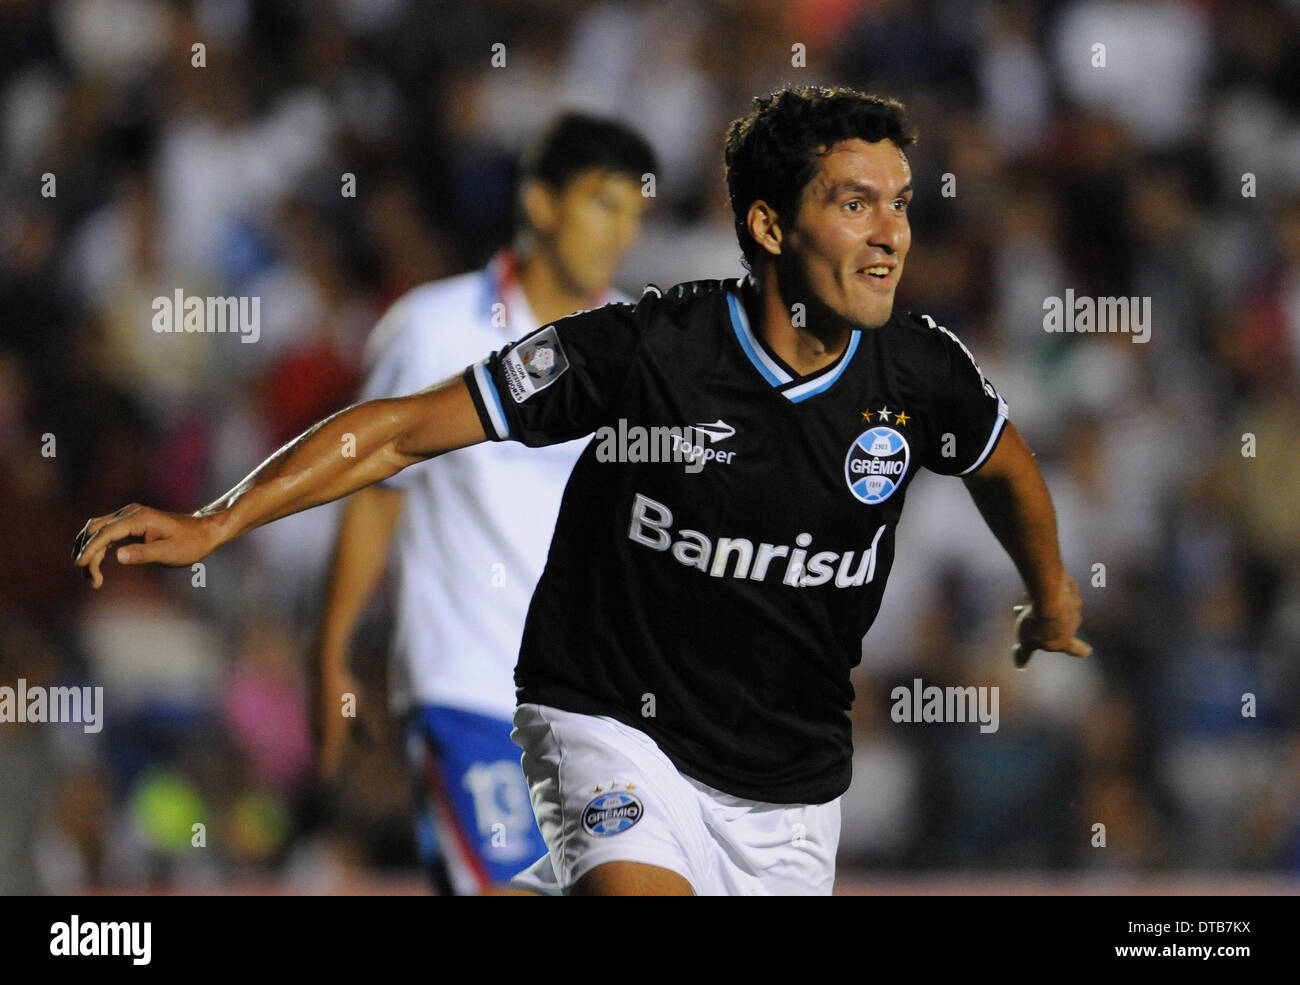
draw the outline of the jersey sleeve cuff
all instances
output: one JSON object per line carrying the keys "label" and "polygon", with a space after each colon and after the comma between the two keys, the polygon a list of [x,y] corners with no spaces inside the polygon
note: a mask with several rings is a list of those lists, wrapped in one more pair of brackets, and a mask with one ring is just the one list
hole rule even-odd
{"label": "jersey sleeve cuff", "polygon": [[464,378],[472,398],[481,423],[487,436],[494,441],[501,441],[510,437],[510,428],[500,398],[488,367],[488,358],[465,369]]}
{"label": "jersey sleeve cuff", "polygon": [[969,467],[958,474],[960,476],[965,476],[975,471],[985,463],[994,450],[1004,430],[1008,417],[1008,407],[1004,399],[999,395],[997,399],[997,414],[989,437],[984,448],[976,459]]}

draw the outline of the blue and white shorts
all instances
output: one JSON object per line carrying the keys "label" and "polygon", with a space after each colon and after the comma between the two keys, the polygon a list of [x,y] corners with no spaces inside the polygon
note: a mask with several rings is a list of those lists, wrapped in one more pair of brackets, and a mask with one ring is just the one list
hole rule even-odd
{"label": "blue and white shorts", "polygon": [[417,844],[422,863],[429,869],[440,859],[456,894],[475,895],[494,885],[507,885],[512,875],[547,849],[534,819],[517,747],[511,742],[509,721],[454,708],[424,705],[415,710],[408,722],[407,747],[416,799]]}

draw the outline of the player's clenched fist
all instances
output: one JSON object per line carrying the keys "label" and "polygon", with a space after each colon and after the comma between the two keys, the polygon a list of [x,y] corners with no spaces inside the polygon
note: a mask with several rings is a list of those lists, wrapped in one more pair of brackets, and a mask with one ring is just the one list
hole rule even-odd
{"label": "player's clenched fist", "polygon": [[213,518],[165,512],[136,504],[131,504],[110,515],[91,519],[77,536],[73,552],[74,562],[91,581],[94,588],[99,588],[103,582],[100,566],[107,553],[114,545],[127,541],[115,551],[116,560],[122,564],[155,563],[172,566],[186,566],[203,558],[218,545],[219,540],[214,529]]}

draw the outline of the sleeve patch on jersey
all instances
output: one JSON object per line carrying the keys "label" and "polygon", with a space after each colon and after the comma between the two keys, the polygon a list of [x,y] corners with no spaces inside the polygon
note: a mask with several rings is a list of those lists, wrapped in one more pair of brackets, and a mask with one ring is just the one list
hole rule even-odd
{"label": "sleeve patch on jersey", "polygon": [[522,403],[535,393],[546,388],[565,372],[570,364],[562,348],[555,325],[546,327],[518,344],[507,353],[502,363],[506,384],[511,396],[516,403]]}

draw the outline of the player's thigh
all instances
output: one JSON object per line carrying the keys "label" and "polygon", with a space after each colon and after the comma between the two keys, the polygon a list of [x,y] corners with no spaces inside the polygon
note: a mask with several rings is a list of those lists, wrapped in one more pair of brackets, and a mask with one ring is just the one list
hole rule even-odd
{"label": "player's thigh", "polygon": [[519,764],[519,751],[510,739],[511,723],[493,717],[444,706],[422,706],[416,711],[415,726],[426,752],[422,767],[425,784],[436,815],[436,837],[442,853],[462,870],[456,880],[458,891],[467,893],[470,881],[481,891],[492,885],[505,885],[517,871],[547,851],[532,813],[526,782]]}
{"label": "player's thigh", "polygon": [[632,862],[606,862],[590,870],[575,883],[571,892],[572,896],[693,896],[694,892],[689,882],[676,872],[656,866]]}

